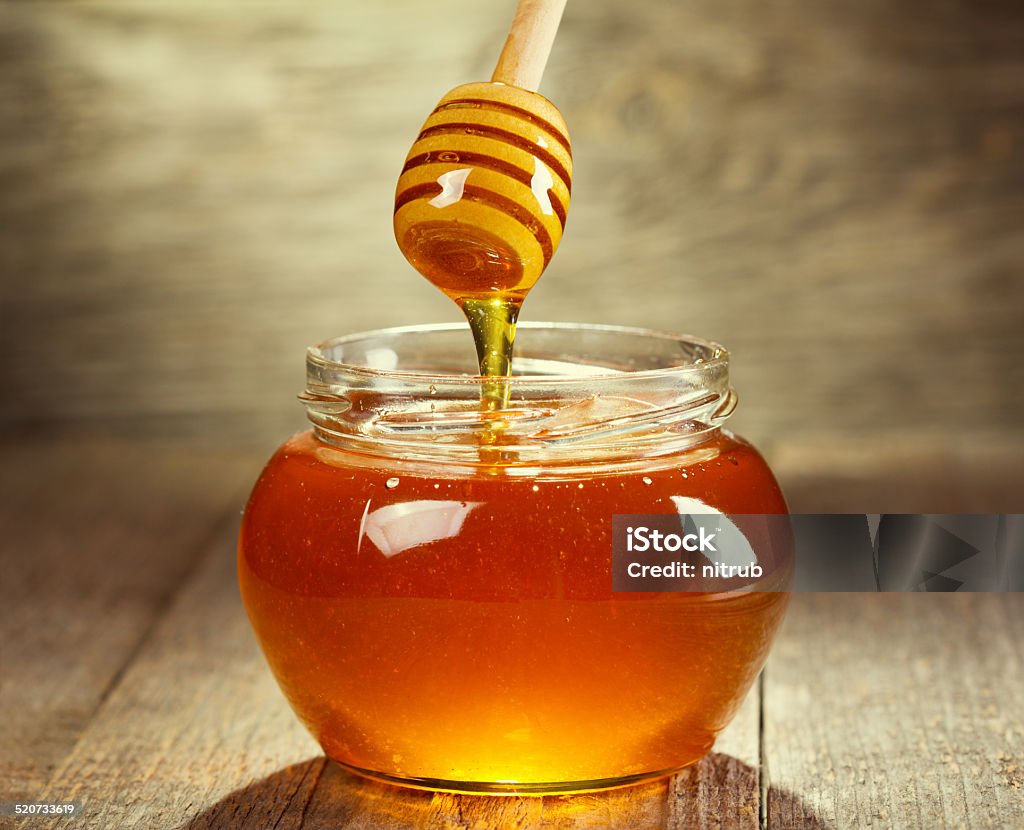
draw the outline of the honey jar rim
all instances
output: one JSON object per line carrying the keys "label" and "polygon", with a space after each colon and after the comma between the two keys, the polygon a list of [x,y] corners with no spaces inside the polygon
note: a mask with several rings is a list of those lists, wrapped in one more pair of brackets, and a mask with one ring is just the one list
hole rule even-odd
{"label": "honey jar rim", "polygon": [[[476,361],[467,325],[450,323],[399,327],[345,335],[308,348],[306,392],[299,396],[321,441],[368,456],[479,466],[492,465],[479,438],[500,427],[503,467],[529,469],[533,464],[602,463],[681,452],[707,440],[735,410],[737,397],[729,382],[729,354],[723,347],[710,341],[645,328],[597,324],[527,322],[516,341],[520,373],[508,379],[483,378],[472,373]],[[508,405],[497,410],[480,406],[484,383],[509,383]]]}
{"label": "honey jar rim", "polygon": [[[619,325],[563,322],[528,321],[517,324],[517,331],[555,331],[567,333],[615,335],[671,342],[690,349],[700,349],[706,355],[690,362],[675,362],[655,368],[640,368],[596,366],[569,374],[519,373],[503,380],[514,388],[540,382],[557,386],[562,385],[631,379],[639,380],[663,378],[694,372],[729,371],[730,352],[717,342],[691,335],[650,328]],[[465,332],[467,344],[471,343],[468,323],[444,323],[417,324],[368,330],[342,335],[308,346],[306,352],[308,370],[335,371],[368,378],[386,378],[438,385],[478,385],[489,381],[486,377],[473,373],[439,372],[389,368],[385,366],[369,366],[330,357],[328,351],[376,339],[382,340],[409,335],[425,335],[452,332]]]}

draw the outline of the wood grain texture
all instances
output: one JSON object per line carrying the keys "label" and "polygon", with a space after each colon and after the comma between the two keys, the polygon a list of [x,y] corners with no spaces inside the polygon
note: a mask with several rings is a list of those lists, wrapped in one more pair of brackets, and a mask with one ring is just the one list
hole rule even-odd
{"label": "wood grain texture", "polygon": [[1024,511],[1024,448],[1003,436],[971,436],[955,432],[945,439],[934,433],[930,435],[893,436],[863,435],[831,438],[795,436],[777,442],[769,448],[772,468],[782,485],[792,513],[1016,513]]}
{"label": "wood grain texture", "polygon": [[35,797],[72,747],[136,653],[185,574],[194,566],[202,546],[229,509],[237,512],[255,466],[243,457],[133,442],[108,442],[83,446],[70,444],[0,445],[0,598],[0,710],[6,713],[0,736],[0,799]]}
{"label": "wood grain texture", "polygon": [[[264,802],[232,805],[232,826],[268,826],[262,811],[272,804],[283,811],[317,771],[287,768],[318,754],[318,748],[290,713],[259,654],[238,596],[234,575],[234,545],[237,532],[237,521],[224,529],[208,544],[202,566],[188,579],[145,646],[54,775],[43,796],[58,799],[82,798],[86,803],[81,817],[71,820],[76,827],[179,827],[204,807],[224,797],[239,783],[283,771],[268,783]],[[262,705],[270,699],[278,705]]]}
{"label": "wood grain texture", "polygon": [[700,763],[678,775],[672,782],[672,797],[665,826],[682,830],[721,830],[725,828],[740,830],[758,830],[762,803],[760,762],[746,763],[735,757],[715,751]]}
{"label": "wood grain texture", "polygon": [[[846,828],[887,827],[911,828],[1024,827],[1024,796],[1021,791],[1024,765],[1024,656],[1020,646],[1024,612],[1023,595],[895,594],[797,595],[769,664],[766,688],[764,746],[772,789],[769,798],[769,827],[808,827],[808,810],[832,826]],[[803,802],[778,797],[783,790],[803,793]]]}
{"label": "wood grain texture", "polygon": [[[721,0],[589,0],[569,5],[542,89],[563,111],[573,132],[576,167],[572,211],[564,244],[524,310],[525,319],[585,319],[692,331],[729,345],[742,401],[736,425],[759,443],[790,435],[930,431],[947,438],[990,432],[1021,445],[1024,364],[1024,6],[1015,1],[924,3]],[[404,263],[391,237],[391,200],[399,169],[418,126],[442,93],[461,82],[488,77],[515,3],[434,2],[251,4],[109,0],[0,2],[0,315],[0,422],[12,428],[154,430],[181,435],[275,437],[302,420],[292,395],[301,388],[304,345],[336,334],[373,326],[456,319],[455,308]]]}

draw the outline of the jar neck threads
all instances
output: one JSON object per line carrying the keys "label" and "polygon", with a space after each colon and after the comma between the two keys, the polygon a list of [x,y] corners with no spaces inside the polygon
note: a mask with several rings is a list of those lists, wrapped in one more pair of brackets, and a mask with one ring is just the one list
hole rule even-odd
{"label": "jar neck threads", "polygon": [[337,338],[310,348],[307,353],[307,390],[301,397],[319,438],[326,443],[365,454],[475,466],[495,463],[494,433],[500,431],[501,466],[586,464],[676,454],[706,441],[733,412],[737,399],[729,384],[727,351],[708,341],[633,328],[571,324],[529,323],[520,325],[513,376],[507,380],[508,402],[502,408],[481,407],[481,393],[490,379],[479,377],[467,325],[425,326],[383,330]]}

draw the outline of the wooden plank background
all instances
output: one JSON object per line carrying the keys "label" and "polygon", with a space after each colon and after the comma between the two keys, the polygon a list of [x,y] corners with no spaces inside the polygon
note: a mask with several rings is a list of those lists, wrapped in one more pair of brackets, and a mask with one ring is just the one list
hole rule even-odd
{"label": "wooden plank background", "polygon": [[[563,109],[573,134],[577,172],[568,235],[550,270],[526,306],[525,317],[589,320],[689,330],[730,345],[742,402],[736,424],[759,444],[794,435],[853,438],[869,432],[1021,445],[1024,382],[1024,6],[1014,0],[928,2],[759,0],[590,0],[570,3],[543,90]],[[302,423],[293,394],[301,388],[303,346],[328,336],[374,326],[455,319],[455,309],[403,262],[390,234],[391,198],[400,163],[423,117],[448,87],[488,75],[514,0],[390,0],[386,3],[107,0],[0,2],[0,423],[11,429],[130,431],[264,441]]]}

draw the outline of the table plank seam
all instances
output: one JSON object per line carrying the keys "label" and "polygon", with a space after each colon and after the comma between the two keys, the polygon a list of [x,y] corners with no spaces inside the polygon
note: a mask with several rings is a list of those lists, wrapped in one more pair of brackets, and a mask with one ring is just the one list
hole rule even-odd
{"label": "table plank seam", "polygon": [[767,758],[765,743],[765,678],[768,667],[764,667],[760,673],[757,680],[758,709],[757,714],[757,725],[758,767],[757,771],[758,789],[758,824],[759,830],[768,830],[770,818],[769,813],[769,791],[770,783],[768,775]]}
{"label": "table plank seam", "polygon": [[[307,814],[314,798],[329,762],[326,757],[317,758],[317,768],[314,779],[307,792],[308,794],[302,804],[297,826],[297,830],[301,830],[305,827]],[[288,813],[291,806],[291,799],[289,799],[289,804],[281,813],[271,830],[276,830],[282,820]],[[292,800],[301,790],[300,786],[293,795]]]}

